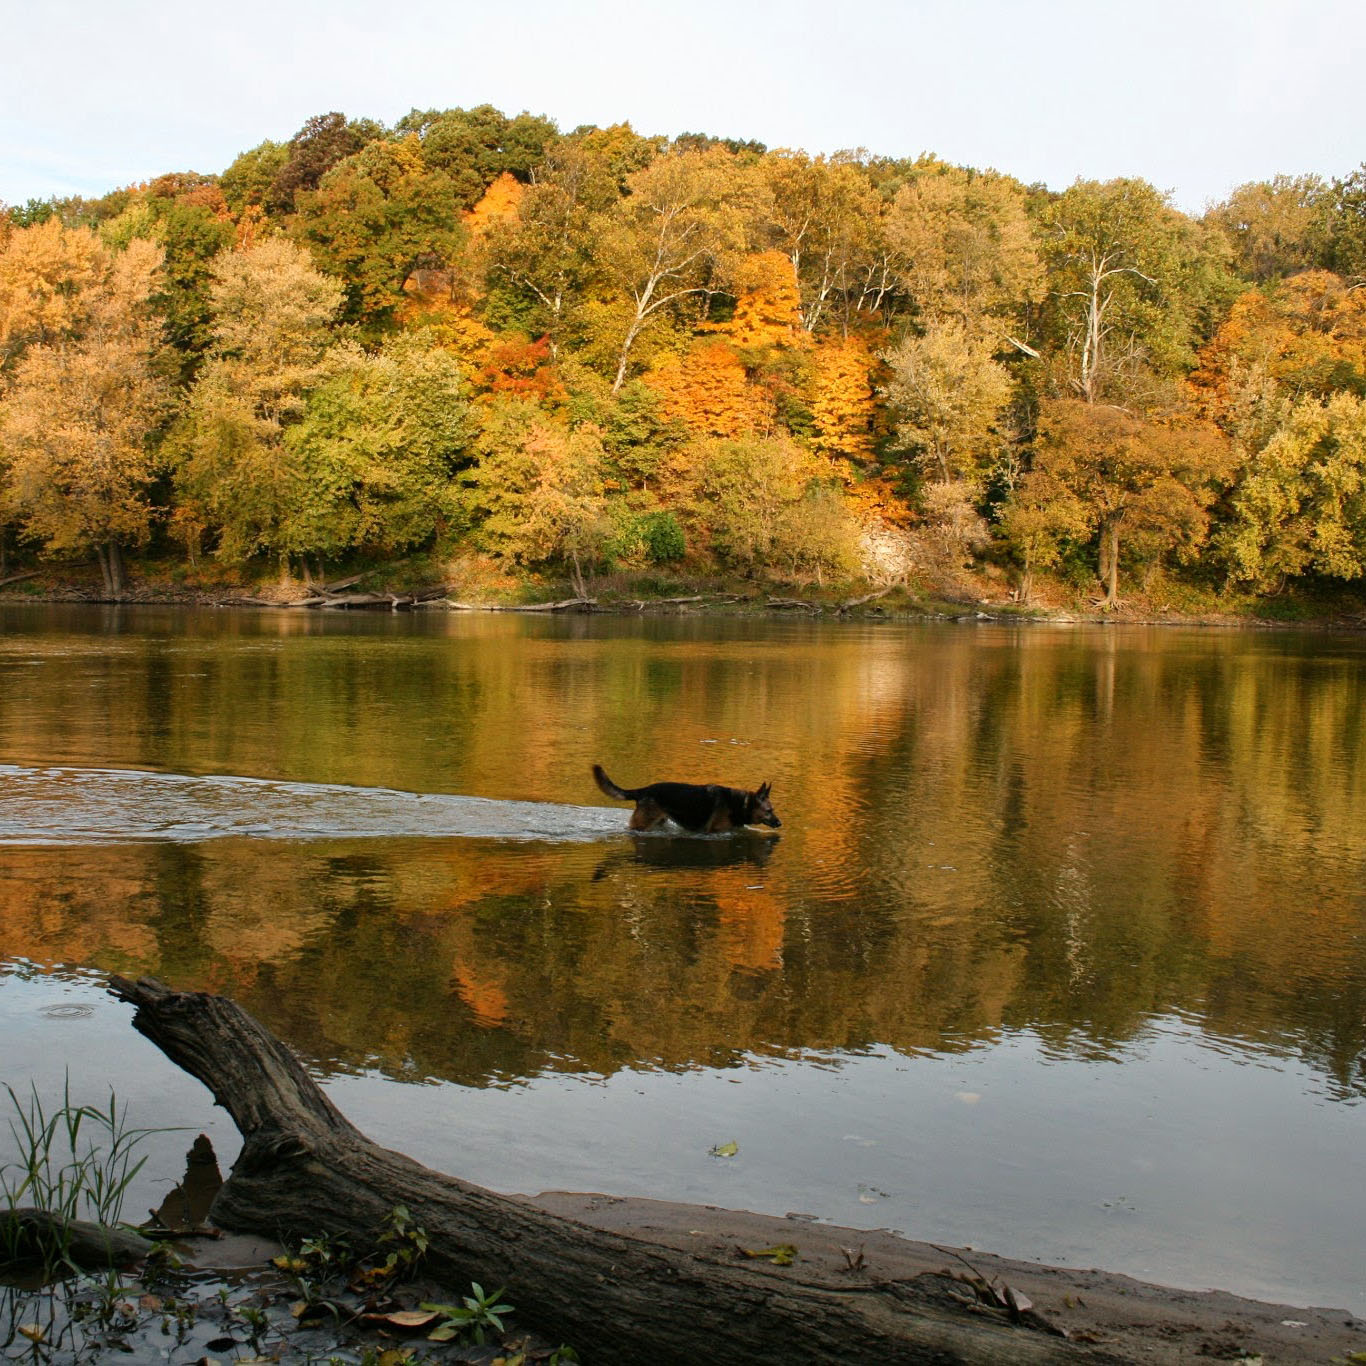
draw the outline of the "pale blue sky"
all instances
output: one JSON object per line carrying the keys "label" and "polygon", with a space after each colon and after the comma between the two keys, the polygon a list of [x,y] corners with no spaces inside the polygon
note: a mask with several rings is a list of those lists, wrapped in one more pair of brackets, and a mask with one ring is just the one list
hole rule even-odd
{"label": "pale blue sky", "polygon": [[495,106],[549,115],[562,127],[627,120],[644,133],[702,131],[827,152],[856,145],[896,157],[924,152],[1063,188],[1074,179],[1141,174],[1194,212],[1240,183],[1281,172],[1343,175],[1366,160],[1366,0],[1158,0],[1122,5],[1100,0],[786,0],[493,0],[488,1],[239,0],[213,5],[182,0],[0,0],[0,202],[73,193],[93,195],[170,170],[222,171],[239,152],[267,138],[286,141],[309,116],[334,110],[391,122],[412,107]]}

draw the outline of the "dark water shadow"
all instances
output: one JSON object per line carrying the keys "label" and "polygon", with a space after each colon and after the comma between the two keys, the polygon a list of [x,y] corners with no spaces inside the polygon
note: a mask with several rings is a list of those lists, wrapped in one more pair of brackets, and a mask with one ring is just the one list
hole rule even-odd
{"label": "dark water shadow", "polygon": [[628,847],[615,850],[600,862],[592,875],[593,881],[599,881],[622,868],[638,865],[662,869],[714,869],[749,866],[761,868],[768,863],[781,836],[745,831],[718,836],[709,836],[631,833]]}

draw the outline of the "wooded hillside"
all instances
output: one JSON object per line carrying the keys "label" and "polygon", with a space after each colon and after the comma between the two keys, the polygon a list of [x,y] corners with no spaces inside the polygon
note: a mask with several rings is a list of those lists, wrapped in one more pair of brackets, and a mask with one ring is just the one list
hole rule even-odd
{"label": "wooded hillside", "polygon": [[825,156],[697,135],[643,136],[625,124],[561,133],[549,119],[482,108],[411,112],[391,128],[331,112],[242,154],[219,175],[177,172],[103,196],[0,207],[0,563],[98,555],[110,594],[121,590],[126,552],[320,569],[422,552],[478,556],[504,573],[586,577],[610,569],[650,573],[676,567],[798,583],[901,582],[986,564],[1026,602],[1041,574],[1114,604],[1136,583],[1259,591],[1360,581],[1366,551],[1366,166],[1341,181],[1285,176],[1242,187],[1195,219],[1144,180],[1079,181],[1062,192],[926,157],[902,161],[858,151]]}

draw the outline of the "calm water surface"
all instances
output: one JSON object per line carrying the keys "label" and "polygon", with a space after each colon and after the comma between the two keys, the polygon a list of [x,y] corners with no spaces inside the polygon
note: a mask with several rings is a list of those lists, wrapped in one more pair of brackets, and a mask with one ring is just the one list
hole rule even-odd
{"label": "calm water surface", "polygon": [[[298,1049],[347,1115],[379,1141],[500,1190],[596,1189],[811,1215],[1048,1261],[1103,1266],[1163,1282],[1366,1310],[1366,641],[1354,638],[1165,629],[259,613],[0,607],[0,1081],[102,1100],[111,1083],[137,1123],[206,1130],[229,1161],[237,1136],[205,1092],[141,1039],[100,984],[110,970],[231,994]],[[663,778],[774,786],[780,837],[634,838],[588,776],[595,759],[625,786]],[[157,1138],[138,1198],[151,1205],[174,1181],[189,1134]]]}

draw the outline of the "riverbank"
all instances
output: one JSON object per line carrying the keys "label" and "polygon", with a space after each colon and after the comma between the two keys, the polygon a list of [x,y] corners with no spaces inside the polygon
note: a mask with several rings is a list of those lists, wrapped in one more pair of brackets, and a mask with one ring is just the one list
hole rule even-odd
{"label": "riverbank", "polygon": [[[755,1250],[791,1249],[790,1264],[760,1263],[776,1281],[790,1277],[844,1291],[903,1283],[934,1286],[967,1317],[1014,1325],[1031,1348],[1056,1342],[1057,1359],[1160,1366],[1197,1360],[1264,1362],[1285,1365],[1366,1360],[1366,1322],[1344,1310],[1260,1302],[1216,1290],[1180,1290],[1101,1270],[1056,1267],[912,1240],[885,1230],[859,1230],[823,1224],[803,1214],[774,1217],[711,1206],[557,1191],[530,1197],[530,1203],[562,1218],[687,1254],[706,1264],[754,1265]],[[317,1360],[473,1363],[593,1360],[593,1354],[566,1355],[561,1344],[528,1333],[520,1323],[516,1293],[501,1334],[440,1344],[428,1340],[433,1315],[417,1312],[420,1303],[459,1303],[471,1288],[410,1279],[375,1291],[359,1281],[324,1286],[325,1269],[310,1265],[306,1273],[290,1269],[308,1261],[267,1238],[217,1232],[175,1242],[180,1273],[126,1278],[110,1311],[119,1321],[109,1337],[107,1354],[161,1354],[170,1332],[181,1347],[221,1359],[227,1350],[259,1351],[283,1366],[300,1366]],[[102,1355],[87,1324],[80,1358]],[[615,1328],[628,1353],[632,1324],[620,1320]],[[731,1361],[724,1338],[716,1340],[713,1360]],[[48,1344],[62,1361],[63,1335],[55,1333]],[[793,1360],[805,1359],[795,1343]]]}
{"label": "riverbank", "polygon": [[1097,1269],[1060,1268],[997,1256],[971,1248],[950,1248],[922,1242],[884,1230],[858,1230],[819,1223],[801,1213],[778,1218],[708,1206],[580,1193],[548,1192],[534,1197],[535,1203],[559,1216],[706,1257],[739,1259],[743,1249],[795,1245],[805,1275],[831,1281],[879,1283],[925,1277],[954,1277],[965,1300],[979,1302],[969,1311],[1010,1317],[1010,1307],[982,1301],[979,1285],[1004,1301],[1007,1286],[1019,1306],[1029,1302],[1033,1313],[1074,1344],[1092,1345],[1100,1357],[1154,1366],[1199,1359],[1305,1363],[1366,1361],[1366,1322],[1345,1310],[1264,1303],[1212,1289],[1195,1291],[1172,1288]]}
{"label": "riverbank", "polygon": [[1020,602],[998,574],[968,571],[929,582],[891,585],[792,585],[682,574],[607,574],[577,586],[538,576],[511,578],[481,560],[442,562],[425,557],[325,578],[252,577],[209,564],[191,570],[179,562],[134,564],[125,593],[110,599],[95,564],[29,568],[0,577],[0,603],[59,603],[307,610],[389,610],[639,614],[784,615],[842,619],[953,620],[1277,628],[1366,629],[1366,596],[1339,590],[1272,597],[1216,593],[1166,581],[1134,591],[1108,610],[1095,595],[1052,580],[1038,584],[1028,602]]}

